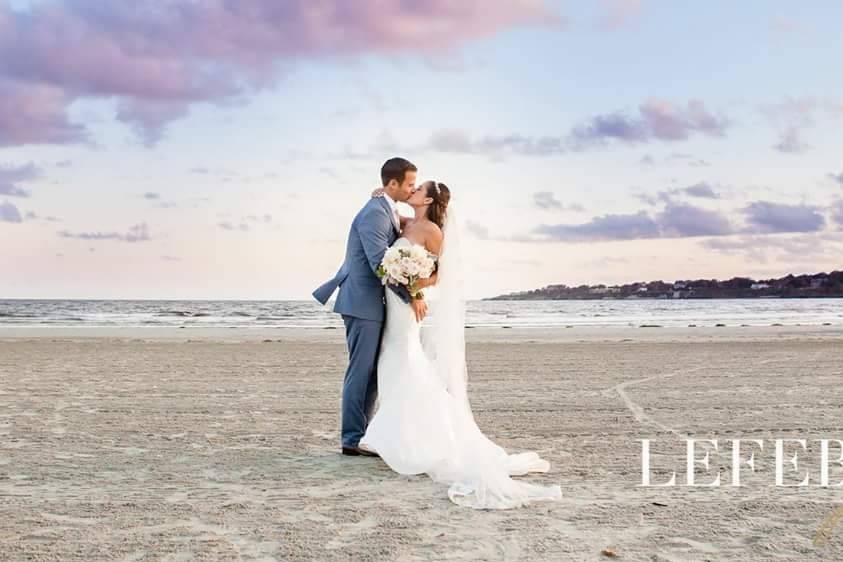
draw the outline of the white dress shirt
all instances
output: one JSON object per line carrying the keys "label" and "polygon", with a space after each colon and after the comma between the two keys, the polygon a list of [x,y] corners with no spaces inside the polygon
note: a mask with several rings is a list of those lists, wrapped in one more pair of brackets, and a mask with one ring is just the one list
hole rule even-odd
{"label": "white dress shirt", "polygon": [[392,211],[395,223],[400,231],[400,216],[397,209],[397,205],[395,201],[384,191],[383,197],[384,196],[389,206]]}

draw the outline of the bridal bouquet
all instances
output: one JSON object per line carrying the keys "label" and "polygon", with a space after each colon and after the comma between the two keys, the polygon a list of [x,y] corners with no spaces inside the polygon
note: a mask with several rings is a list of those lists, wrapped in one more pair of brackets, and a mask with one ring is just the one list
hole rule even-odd
{"label": "bridal bouquet", "polygon": [[414,287],[417,280],[429,278],[435,270],[436,258],[420,245],[413,245],[409,247],[392,247],[387,250],[376,272],[384,285],[395,284],[406,286],[411,295],[415,298],[423,297],[422,291]]}

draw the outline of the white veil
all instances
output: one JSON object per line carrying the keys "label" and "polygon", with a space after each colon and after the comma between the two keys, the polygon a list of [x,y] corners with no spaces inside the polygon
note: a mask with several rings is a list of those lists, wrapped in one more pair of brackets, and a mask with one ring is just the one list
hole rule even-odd
{"label": "white veil", "polygon": [[561,499],[561,489],[558,485],[544,486],[512,480],[509,476],[549,471],[549,463],[534,452],[510,454],[487,438],[477,425],[472,412],[467,392],[467,371],[465,353],[465,332],[466,306],[464,292],[466,283],[461,248],[461,227],[453,203],[449,203],[443,230],[443,241],[439,259],[438,280],[430,292],[429,315],[424,322],[421,335],[423,348],[435,371],[454,400],[452,427],[458,437],[453,447],[453,455],[428,473],[435,479],[451,483],[448,494],[453,503],[480,509],[504,509],[523,505],[531,500]]}
{"label": "white veil", "polygon": [[457,399],[464,407],[464,413],[474,421],[467,394],[467,372],[465,356],[465,331],[466,307],[464,294],[465,288],[465,276],[461,251],[461,225],[457,218],[453,203],[448,205],[443,229],[443,240],[438,263],[438,279],[431,294],[429,305],[429,317],[425,322],[422,335],[423,344],[435,367],[435,371],[442,379],[449,393]]}

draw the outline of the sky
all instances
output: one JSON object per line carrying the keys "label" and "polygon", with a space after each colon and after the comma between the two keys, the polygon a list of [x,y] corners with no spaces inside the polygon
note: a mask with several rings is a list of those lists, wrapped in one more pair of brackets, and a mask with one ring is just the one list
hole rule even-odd
{"label": "sky", "polygon": [[419,180],[435,179],[450,186],[454,211],[462,221],[471,299],[556,284],[569,285],[745,276],[760,279],[843,268],[843,76],[842,3],[832,0],[799,3],[773,0],[682,2],[649,0],[561,1],[519,0],[298,0],[113,2],[104,0],[0,0],[0,298],[302,299],[339,269],[351,220],[380,182],[380,167],[388,157],[405,156],[419,167]]}

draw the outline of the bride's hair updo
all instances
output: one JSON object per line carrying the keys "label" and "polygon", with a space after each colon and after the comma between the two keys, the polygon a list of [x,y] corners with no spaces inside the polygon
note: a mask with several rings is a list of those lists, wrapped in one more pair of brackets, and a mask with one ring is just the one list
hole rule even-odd
{"label": "bride's hair updo", "polygon": [[450,198],[450,190],[444,183],[433,181],[427,181],[426,196],[434,199],[427,209],[427,218],[436,224],[441,228],[443,227],[448,205]]}

